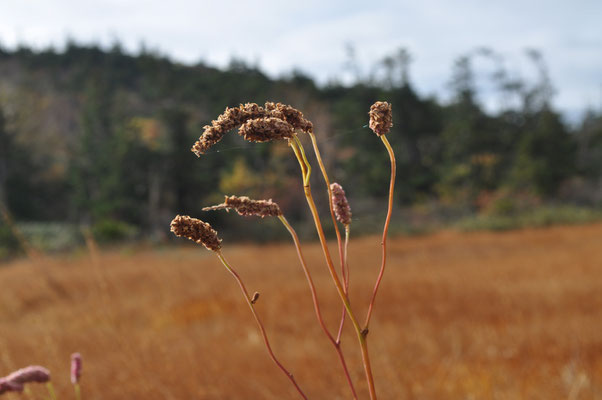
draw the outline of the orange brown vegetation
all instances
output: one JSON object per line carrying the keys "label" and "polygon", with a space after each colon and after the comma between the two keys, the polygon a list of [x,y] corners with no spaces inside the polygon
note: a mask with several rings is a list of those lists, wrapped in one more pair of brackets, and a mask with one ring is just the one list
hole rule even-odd
{"label": "orange brown vegetation", "polygon": [[[425,237],[393,238],[389,246],[390,261],[377,302],[369,336],[378,393],[382,399],[597,399],[602,398],[602,224],[500,233],[467,233],[444,232]],[[85,359],[82,384],[84,399],[274,399],[297,398],[293,388],[268,358],[237,286],[213,254],[198,246],[175,249],[107,252],[56,257],[36,261],[20,260],[0,267],[0,375],[29,364],[41,364],[50,368],[60,399],[74,398],[69,382],[69,354],[79,350]],[[244,278],[249,290],[262,292],[256,307],[262,316],[278,357],[290,368],[311,399],[346,399],[350,397],[333,350],[315,322],[310,297],[292,245],[236,246],[224,245],[224,254]],[[361,238],[350,243],[352,301],[356,308],[368,301],[379,266],[379,238]],[[341,311],[317,244],[306,245],[306,255],[316,281],[328,323],[334,329]],[[361,363],[350,328],[343,341],[354,380],[362,398],[367,397]],[[35,386],[34,393],[42,393],[43,388]]]}

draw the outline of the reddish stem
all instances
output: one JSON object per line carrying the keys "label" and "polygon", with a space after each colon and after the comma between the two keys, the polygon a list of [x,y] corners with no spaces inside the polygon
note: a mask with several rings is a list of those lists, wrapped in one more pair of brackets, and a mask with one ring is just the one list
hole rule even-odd
{"label": "reddish stem", "polygon": [[220,251],[215,252],[222,263],[223,263],[226,268],[233,276],[237,282],[252,313],[261,333],[265,345],[270,357],[273,361],[289,379],[303,399],[307,400],[306,396],[297,383],[293,375],[278,361],[273,352],[264,327],[256,311],[246,288],[239,275],[232,269],[223,256]]}
{"label": "reddish stem", "polygon": [[345,361],[344,355],[341,348],[339,339],[335,340],[326,326],[322,316],[316,290],[312,278],[301,249],[300,242],[296,233],[296,232],[288,222],[284,216],[279,216],[280,219],[292,236],[296,249],[298,257],[300,261],[308,283],[310,290],[316,315],[319,324],[323,331],[335,348],[337,352],[344,371],[345,376],[352,392],[353,398],[357,400],[357,395]]}
{"label": "reddish stem", "polygon": [[387,251],[386,249],[388,232],[393,206],[394,189],[396,173],[396,165],[395,156],[392,148],[385,135],[382,135],[381,138],[389,154],[391,166],[391,175],[389,193],[388,210],[384,226],[381,246],[382,244],[382,262],[380,271],[378,275],[369,306],[364,326],[364,332],[367,332],[369,325],[376,297],[384,272],[386,264]]}

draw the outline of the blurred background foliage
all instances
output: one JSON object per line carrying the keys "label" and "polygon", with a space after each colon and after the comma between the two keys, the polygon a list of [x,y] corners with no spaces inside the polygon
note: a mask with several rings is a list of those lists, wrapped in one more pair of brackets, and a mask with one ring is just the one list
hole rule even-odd
{"label": "blurred background foliage", "polygon": [[[307,216],[295,159],[284,143],[251,145],[232,133],[199,160],[189,151],[204,126],[228,107],[247,102],[276,101],[291,104],[312,120],[332,179],[341,183],[349,195],[355,217],[354,232],[374,232],[380,228],[388,188],[389,162],[382,144],[367,127],[369,106],[378,99],[393,103],[394,125],[390,138],[398,158],[397,202],[399,209],[393,229],[398,232],[420,232],[451,223],[467,229],[505,229],[524,226],[588,221],[599,218],[602,201],[602,112],[586,109],[580,122],[568,124],[552,103],[554,89],[541,54],[530,50],[526,55],[537,74],[529,80],[509,75],[501,62],[489,79],[501,106],[492,113],[482,105],[473,67],[476,56],[500,60],[494,50],[484,49],[458,57],[450,72],[449,87],[453,97],[446,101],[417,93],[411,82],[411,55],[404,49],[375,62],[370,74],[356,73],[353,83],[333,81],[321,87],[299,70],[273,80],[248,63],[234,58],[225,71],[202,64],[182,65],[144,48],[137,54],[126,54],[117,43],[110,50],[69,42],[61,53],[52,49],[37,52],[25,46],[11,51],[0,49],[0,202],[7,209],[0,226],[0,258],[20,250],[14,232],[17,228],[28,237],[53,237],[37,245],[49,248],[66,248],[83,242],[82,226],[102,243],[135,239],[166,240],[169,222],[175,214],[202,215],[201,207],[222,201],[224,194],[248,195],[257,198],[274,198],[292,221],[299,224]],[[268,220],[249,224],[233,215],[211,213],[201,217],[215,224],[227,239],[272,240],[287,234]],[[313,183],[317,193],[322,184],[316,172]],[[317,199],[324,208],[327,200],[321,193]],[[350,59],[348,69],[359,72]],[[312,231],[300,225],[300,233]]]}

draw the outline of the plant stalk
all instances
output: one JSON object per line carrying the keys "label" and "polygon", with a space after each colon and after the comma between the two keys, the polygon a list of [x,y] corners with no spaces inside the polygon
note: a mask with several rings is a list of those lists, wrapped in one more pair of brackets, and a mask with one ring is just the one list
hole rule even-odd
{"label": "plant stalk", "polygon": [[316,290],[309,270],[302,252],[300,242],[297,233],[282,214],[279,218],[291,235],[296,248],[298,257],[300,261],[308,283],[310,290],[316,315],[319,324],[323,331],[335,348],[336,350],[343,368],[346,379],[352,392],[353,398],[357,400],[357,395],[351,378],[347,366],[340,344],[339,339],[335,340],[326,326],[321,313]]}
{"label": "plant stalk", "polygon": [[[302,168],[302,172],[307,174],[303,176],[305,196],[312,214],[329,271],[334,282],[335,286],[344,305],[357,334],[362,354],[362,358],[367,382],[368,384],[371,400],[376,400],[376,394],[367,345],[365,338],[366,334],[361,328],[353,312],[347,295],[335,270],[329,250],[316,206],[311,193],[311,188],[309,182],[310,167],[306,165],[306,168]],[[295,142],[290,141],[291,146],[301,165],[303,159],[300,150]]]}
{"label": "plant stalk", "polygon": [[387,214],[383,230],[383,234],[381,243],[382,247],[382,264],[374,288],[372,296],[370,301],[364,326],[364,331],[368,331],[370,321],[376,297],[384,272],[386,264],[387,254],[386,248],[388,231],[392,213],[394,196],[394,189],[396,174],[396,162],[394,152],[385,134],[380,136],[380,137],[388,152],[390,158],[391,168],[391,174]]}
{"label": "plant stalk", "polygon": [[[343,251],[343,245],[334,210],[332,198],[332,190],[330,186],[330,181],[326,169],[324,165],[314,132],[310,131],[309,134],[317,161],[318,163],[327,188],[328,194],[329,207],[337,239],[342,277],[344,284],[345,294],[348,295],[349,279],[347,275],[348,273],[348,268],[346,258],[346,247]],[[343,328],[346,315],[346,310],[343,306],[341,314],[341,318],[339,326],[339,330],[336,341],[340,343]],[[348,226],[346,226],[346,234],[348,234]],[[349,240],[347,236],[345,240]]]}
{"label": "plant stalk", "polygon": [[335,214],[334,209],[332,198],[332,191],[330,185],[330,181],[322,159],[315,134],[311,130],[309,134],[317,161],[327,188],[328,194],[329,207],[337,239],[339,250],[339,255],[341,262],[341,267],[344,280],[345,278],[345,267],[344,256],[342,246],[342,241]]}
{"label": "plant stalk", "polygon": [[76,400],[81,400],[82,398],[81,393],[81,389],[79,383],[76,383],[72,386],[74,386],[74,388]]}
{"label": "plant stalk", "polygon": [[250,309],[257,324],[270,357],[272,360],[282,371],[292,383],[303,399],[307,400],[306,396],[297,383],[292,373],[291,373],[278,361],[273,352],[264,327],[255,309],[248,292],[238,273],[229,265],[220,251],[215,251],[216,254],[226,269],[230,272],[237,282]]}

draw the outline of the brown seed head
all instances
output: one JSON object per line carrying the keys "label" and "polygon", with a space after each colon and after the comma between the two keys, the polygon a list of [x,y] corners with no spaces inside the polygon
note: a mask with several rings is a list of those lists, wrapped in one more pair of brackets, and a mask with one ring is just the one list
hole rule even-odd
{"label": "brown seed head", "polygon": [[375,103],[371,106],[369,114],[370,118],[369,127],[379,136],[383,135],[388,133],[393,124],[392,123],[392,109],[390,103],[380,101]]}
{"label": "brown seed head", "polygon": [[308,132],[313,131],[313,124],[309,120],[305,119],[303,113],[289,105],[286,105],[281,103],[265,102],[265,109],[271,116],[282,119],[292,125],[294,129],[299,129],[307,133]]}
{"label": "brown seed head", "polygon": [[345,225],[349,225],[351,222],[351,217],[352,215],[349,204],[344,191],[341,185],[337,183],[332,183],[330,186],[332,193],[332,199],[333,207],[335,214],[338,221]]}
{"label": "brown seed head", "polygon": [[243,124],[247,121],[251,119],[261,118],[266,116],[266,110],[255,103],[247,103],[233,108],[227,108],[217,119],[212,121],[211,125],[206,125],[203,129],[203,133],[197,142],[193,146],[191,150],[198,156],[206,152],[208,149],[221,140],[225,133]]}
{"label": "brown seed head", "polygon": [[266,217],[273,216],[277,217],[283,215],[278,205],[271,200],[253,200],[245,196],[238,197],[236,196],[226,196],[224,203],[215,206],[203,208],[204,211],[217,210],[224,209],[228,210],[233,209],[240,215],[245,216],[253,216]]}
{"label": "brown seed head", "polygon": [[219,127],[211,125],[205,125],[203,133],[197,142],[196,141],[191,150],[191,151],[195,153],[198,157],[219,141],[221,140],[226,131]]}
{"label": "brown seed head", "polygon": [[244,123],[239,130],[239,134],[245,138],[243,139],[253,142],[265,142],[279,139],[292,138],[294,134],[294,130],[292,125],[281,119],[273,117],[262,118],[252,119]]}
{"label": "brown seed head", "polygon": [[[208,125],[204,126],[203,133],[199,139],[193,146],[191,150],[198,156],[204,153],[223,138],[227,132],[252,120],[264,119],[264,122],[255,122],[238,132],[248,140],[258,142],[263,142],[276,139],[293,137],[289,130],[299,129],[305,132],[313,131],[313,124],[305,118],[300,111],[290,106],[279,103],[267,102],[265,108],[253,103],[242,104],[233,108],[228,108]],[[275,118],[289,124],[292,129],[281,123],[272,122],[266,123],[270,118]]]}
{"label": "brown seed head", "polygon": [[39,366],[29,366],[18,370],[5,377],[5,380],[11,383],[19,385],[23,385],[27,383],[34,382],[42,383],[46,382],[50,380],[50,372],[46,368]]}
{"label": "brown seed head", "polygon": [[185,237],[197,243],[202,244],[208,249],[214,251],[218,251],[221,247],[221,240],[217,235],[217,233],[209,224],[195,218],[177,215],[171,222],[171,230],[176,236]]}

